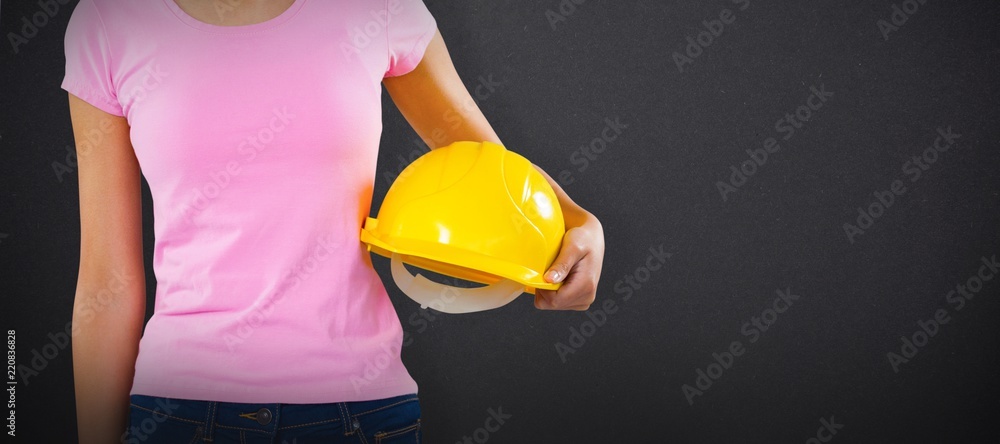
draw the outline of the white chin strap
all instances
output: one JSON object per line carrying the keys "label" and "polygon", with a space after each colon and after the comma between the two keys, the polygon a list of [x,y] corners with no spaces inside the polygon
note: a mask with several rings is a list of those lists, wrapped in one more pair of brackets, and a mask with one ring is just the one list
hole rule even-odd
{"label": "white chin strap", "polygon": [[421,304],[421,308],[432,308],[440,312],[453,314],[468,313],[488,310],[501,307],[513,301],[525,291],[524,285],[508,279],[504,279],[494,284],[475,288],[465,288],[449,286],[431,281],[418,273],[415,277],[404,266],[398,255],[394,253],[391,257],[391,273],[396,284],[408,297]]}

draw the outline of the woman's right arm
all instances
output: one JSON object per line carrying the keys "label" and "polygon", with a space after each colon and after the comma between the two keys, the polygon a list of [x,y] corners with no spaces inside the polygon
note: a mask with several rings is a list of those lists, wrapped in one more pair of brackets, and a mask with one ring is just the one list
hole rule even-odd
{"label": "woman's right arm", "polygon": [[130,393],[139,341],[142,333],[146,302],[142,242],[141,175],[129,136],[129,127],[126,118],[108,114],[70,93],[69,106],[77,152],[81,225],[81,250],[79,272],[73,310],[72,350],[79,442],[83,444],[120,442],[127,424]]}

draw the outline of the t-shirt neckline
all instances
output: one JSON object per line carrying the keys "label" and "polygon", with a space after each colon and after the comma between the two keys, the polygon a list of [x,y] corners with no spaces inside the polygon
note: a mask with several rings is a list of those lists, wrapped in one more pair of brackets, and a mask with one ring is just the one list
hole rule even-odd
{"label": "t-shirt neckline", "polygon": [[179,20],[196,29],[209,32],[223,34],[236,34],[256,32],[271,28],[286,22],[298,12],[303,4],[307,0],[295,0],[287,9],[277,16],[271,19],[262,22],[246,25],[228,26],[216,25],[201,21],[188,14],[173,0],[162,0],[170,10]]}

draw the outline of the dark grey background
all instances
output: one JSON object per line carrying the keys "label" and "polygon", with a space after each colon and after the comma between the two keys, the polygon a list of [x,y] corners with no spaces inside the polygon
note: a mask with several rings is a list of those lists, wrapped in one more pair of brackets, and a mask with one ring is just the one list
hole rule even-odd
{"label": "dark grey background", "polygon": [[[998,279],[988,281],[960,311],[945,295],[977,274],[982,260],[1000,254],[998,73],[1000,69],[1000,4],[994,1],[926,2],[886,40],[877,23],[891,18],[896,1],[750,1],[744,11],[730,0],[702,2],[522,1],[428,1],[462,78],[473,91],[484,77],[502,83],[478,103],[506,145],[556,176],[565,170],[574,179],[564,189],[603,221],[608,246],[594,316],[605,300],[614,300],[618,309],[594,329],[586,313],[536,311],[527,296],[497,311],[457,316],[419,317],[420,309],[386,280],[408,338],[402,356],[419,385],[426,443],[452,443],[474,435],[496,408],[512,416],[487,438],[492,443],[609,442],[807,442],[831,415],[840,427],[832,442],[998,442]],[[3,92],[0,131],[0,246],[3,329],[16,328],[19,363],[26,364],[70,319],[79,255],[78,193],[75,173],[58,180],[51,165],[63,161],[73,141],[65,94],[59,87],[64,67],[62,38],[72,5],[65,5],[16,55],[9,43],[2,51]],[[17,392],[18,434],[24,442],[71,442],[76,437],[70,355],[66,348]],[[812,85],[835,94],[736,191],[723,200],[716,186],[769,137],[780,137],[774,122],[806,102]],[[385,122],[372,215],[389,186],[382,173],[399,171],[397,156],[408,156],[419,140],[384,95]],[[747,350],[690,405],[681,389],[736,340]],[[898,178],[908,187],[865,233],[850,242],[843,228]],[[952,319],[896,373],[887,357],[940,309]],[[727,7],[737,18],[680,73],[672,57]],[[913,183],[902,165],[934,142],[939,126],[962,135]],[[787,289],[800,298],[751,344],[742,325],[771,306],[777,289]],[[644,265],[650,248],[662,245],[671,258],[625,301],[620,282]],[[600,136],[607,117],[629,126],[581,171],[579,148]],[[2,34],[19,30],[22,18],[40,10],[35,1],[2,3]],[[591,335],[563,361],[556,348],[582,327]],[[375,267],[388,279],[388,261],[375,256]],[[547,13],[570,12],[553,26]],[[148,269],[150,311],[155,282]],[[153,252],[150,218],[145,249]]]}

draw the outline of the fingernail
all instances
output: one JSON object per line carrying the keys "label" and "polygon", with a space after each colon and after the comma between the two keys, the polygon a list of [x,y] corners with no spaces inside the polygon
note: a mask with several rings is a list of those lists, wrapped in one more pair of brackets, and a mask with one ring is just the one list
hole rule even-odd
{"label": "fingernail", "polygon": [[559,272],[555,270],[552,270],[548,272],[548,279],[553,283],[559,282],[560,278],[561,277]]}

